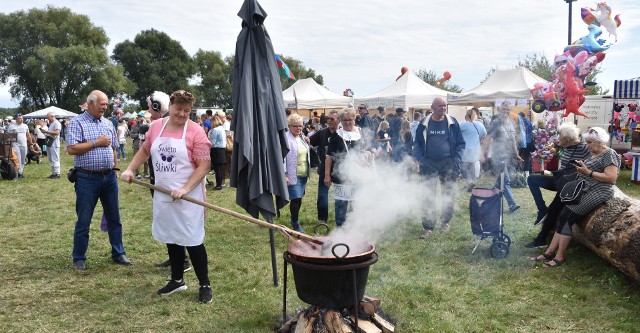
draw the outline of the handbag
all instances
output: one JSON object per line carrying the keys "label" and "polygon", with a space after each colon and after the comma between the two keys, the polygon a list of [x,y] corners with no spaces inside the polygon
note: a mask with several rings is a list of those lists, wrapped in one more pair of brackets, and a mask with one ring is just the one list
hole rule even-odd
{"label": "handbag", "polygon": [[51,136],[47,136],[45,139],[45,144],[47,147],[51,147],[55,140],[55,137]]}
{"label": "handbag", "polygon": [[575,179],[577,180],[570,181],[565,184],[560,193],[560,199],[564,204],[570,205],[579,204],[583,195],[586,190],[585,186],[586,184],[585,180],[581,179]]}
{"label": "handbag", "polygon": [[233,149],[234,141],[232,137],[230,136],[226,136],[226,145],[225,150],[229,152],[231,152]]}

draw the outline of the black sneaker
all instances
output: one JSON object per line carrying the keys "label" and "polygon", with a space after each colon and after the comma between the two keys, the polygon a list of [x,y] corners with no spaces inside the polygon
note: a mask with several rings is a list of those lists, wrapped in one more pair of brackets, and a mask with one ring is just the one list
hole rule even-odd
{"label": "black sneaker", "polygon": [[187,287],[183,280],[179,282],[172,279],[168,282],[166,286],[158,290],[157,294],[164,296],[169,295],[175,292],[185,290],[187,289]]}
{"label": "black sneaker", "polygon": [[544,212],[540,212],[540,210],[537,214],[537,217],[535,221],[534,220],[534,225],[536,225],[542,222],[546,217],[546,211]]}
{"label": "black sneaker", "polygon": [[524,245],[525,248],[546,248],[547,246],[546,242],[541,242],[537,241],[534,239],[533,241]]}
{"label": "black sneaker", "polygon": [[201,286],[199,289],[199,296],[198,298],[200,303],[210,303],[212,300],[212,291],[210,287],[211,286],[205,285],[207,286]]}
{"label": "black sneaker", "polygon": [[519,209],[520,207],[520,206],[516,204],[510,207],[509,208],[509,212],[512,213],[513,213]]}

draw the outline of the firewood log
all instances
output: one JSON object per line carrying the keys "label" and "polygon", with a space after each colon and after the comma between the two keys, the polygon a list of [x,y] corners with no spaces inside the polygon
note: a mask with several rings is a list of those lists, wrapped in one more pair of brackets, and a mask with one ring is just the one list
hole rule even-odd
{"label": "firewood log", "polygon": [[589,248],[617,268],[631,279],[640,283],[640,201],[626,195],[614,186],[614,197],[594,210],[582,221],[573,225],[573,239]]}
{"label": "firewood log", "polygon": [[313,331],[313,327],[316,320],[316,318],[314,317],[307,318],[304,313],[300,313],[296,327],[294,333],[312,333]]}
{"label": "firewood log", "polygon": [[382,333],[395,333],[395,326],[383,318],[376,314],[375,313],[372,317],[373,322],[377,323],[382,329]]}
{"label": "firewood log", "polygon": [[360,311],[365,313],[369,315],[370,316],[372,315],[379,310],[380,306],[380,300],[375,298],[370,297],[365,295],[360,303]]}
{"label": "firewood log", "polygon": [[[368,320],[363,319],[359,318],[358,321],[358,327],[362,332],[367,333],[382,333],[382,329],[378,328],[374,323]],[[355,323],[355,318],[352,314],[350,317],[351,321]]]}
{"label": "firewood log", "polygon": [[323,318],[323,322],[328,332],[335,333],[355,333],[349,326],[349,325],[344,322],[340,313],[334,310],[330,310],[325,313]]}

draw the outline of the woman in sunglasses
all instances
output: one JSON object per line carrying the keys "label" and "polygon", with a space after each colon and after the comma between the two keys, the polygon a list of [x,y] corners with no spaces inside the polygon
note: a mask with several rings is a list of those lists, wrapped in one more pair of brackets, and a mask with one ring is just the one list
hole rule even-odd
{"label": "woman in sunglasses", "polygon": [[131,182],[135,170],[139,167],[151,156],[155,173],[155,184],[171,190],[171,195],[155,192],[153,198],[153,215],[152,234],[154,239],[167,244],[171,268],[171,279],[166,286],[158,290],[158,295],[167,295],[187,289],[183,277],[184,269],[183,265],[186,248],[190,255],[193,267],[200,284],[199,299],[201,303],[211,303],[212,295],[208,273],[207,255],[204,243],[204,225],[205,211],[204,207],[179,199],[186,195],[201,201],[205,200],[204,178],[210,169],[210,142],[201,127],[189,118],[195,99],[189,91],[179,90],[170,95],[169,117],[152,122],[146,136],[145,142],[121,177],[125,182]]}

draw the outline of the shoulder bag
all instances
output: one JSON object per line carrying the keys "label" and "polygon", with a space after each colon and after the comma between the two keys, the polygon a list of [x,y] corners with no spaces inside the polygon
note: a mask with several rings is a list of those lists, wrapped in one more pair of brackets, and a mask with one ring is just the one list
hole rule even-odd
{"label": "shoulder bag", "polygon": [[572,205],[579,204],[583,195],[586,190],[585,186],[586,182],[582,179],[578,179],[567,182],[562,189],[559,195],[562,202],[568,205]]}
{"label": "shoulder bag", "polygon": [[51,136],[47,136],[45,139],[45,144],[47,147],[51,147],[53,144],[55,140],[55,137]]}

